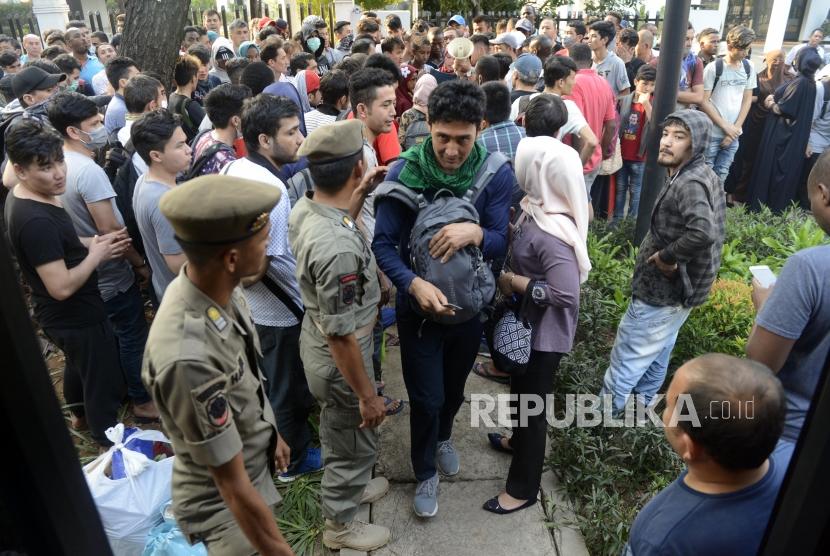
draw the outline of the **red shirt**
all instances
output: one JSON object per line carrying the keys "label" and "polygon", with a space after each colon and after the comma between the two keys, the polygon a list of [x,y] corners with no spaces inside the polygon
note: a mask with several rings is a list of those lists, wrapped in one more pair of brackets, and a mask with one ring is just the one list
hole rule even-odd
{"label": "red shirt", "polygon": [[639,152],[643,136],[643,132],[645,121],[645,111],[642,104],[638,103],[633,103],[631,107],[631,111],[627,121],[621,121],[622,132],[620,142],[621,156],[624,161],[628,161],[641,162],[645,160],[645,156],[640,156]]}
{"label": "red shirt", "polygon": [[[603,124],[616,118],[615,98],[611,88],[607,81],[601,77],[592,69],[586,68],[577,72],[574,86],[571,95],[563,97],[573,100],[577,105],[600,143],[603,135]],[[585,174],[590,173],[602,162],[602,146],[598,144],[592,156],[582,169]]]}
{"label": "red shirt", "polygon": [[[386,165],[400,156],[401,150],[401,146],[398,140],[398,128],[397,123],[393,121],[391,130],[377,136],[372,146],[376,153],[379,165]],[[350,111],[346,119],[354,119],[354,113]]]}

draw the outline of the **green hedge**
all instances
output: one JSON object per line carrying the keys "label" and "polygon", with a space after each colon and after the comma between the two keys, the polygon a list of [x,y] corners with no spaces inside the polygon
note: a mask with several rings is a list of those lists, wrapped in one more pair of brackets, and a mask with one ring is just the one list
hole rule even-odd
{"label": "green hedge", "polygon": [[[548,463],[558,475],[574,507],[576,519],[591,554],[619,554],[628,538],[629,527],[641,508],[656,493],[674,480],[682,469],[682,462],[670,448],[661,429],[651,426],[632,428],[551,428],[551,451]],[[707,302],[693,311],[680,333],[673,355],[667,385],[674,369],[684,361],[704,353],[717,352],[741,356],[754,319],[754,313],[750,298],[750,264],[767,264],[777,273],[789,255],[801,249],[827,242],[827,238],[809,215],[794,208],[778,216],[769,212],[751,213],[741,208],[728,209],[723,262],[718,279]],[[601,222],[593,224],[588,243],[593,269],[583,289],[575,349],[563,362],[556,378],[555,395],[560,403],[565,394],[598,393],[606,370],[618,323],[626,308],[630,297],[630,285],[636,251],[629,240],[633,235],[633,223],[625,222],[615,230]]]}

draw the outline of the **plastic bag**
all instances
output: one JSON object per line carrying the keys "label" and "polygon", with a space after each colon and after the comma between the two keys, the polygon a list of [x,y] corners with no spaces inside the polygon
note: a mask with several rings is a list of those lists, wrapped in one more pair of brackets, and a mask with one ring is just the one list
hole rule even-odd
{"label": "plastic bag", "polygon": [[[135,429],[133,433],[125,436],[125,425],[119,424],[106,430],[106,437],[114,443],[110,449],[83,468],[87,481],[113,552],[117,556],[140,556],[149,532],[160,520],[157,509],[171,499],[172,468],[175,457],[169,457],[160,461],[154,461],[141,452],[131,450],[128,446],[143,446],[137,441],[148,441],[162,443],[169,446],[169,440],[160,431]],[[113,458],[117,453],[120,461],[116,466]],[[116,471],[122,478],[112,478]]]}
{"label": "plastic bag", "polygon": [[176,523],[167,503],[161,511],[163,521],[150,531],[142,556],[207,556],[207,550],[201,542],[194,545],[190,545]]}

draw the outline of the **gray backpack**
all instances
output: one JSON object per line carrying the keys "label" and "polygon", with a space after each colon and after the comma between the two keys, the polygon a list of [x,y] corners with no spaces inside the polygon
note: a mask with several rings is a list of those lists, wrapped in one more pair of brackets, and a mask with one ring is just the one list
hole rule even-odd
{"label": "gray backpack", "polygon": [[426,315],[415,301],[411,299],[413,310],[442,324],[459,324],[479,316],[492,300],[496,290],[495,278],[480,249],[474,246],[469,246],[457,252],[445,264],[429,254],[429,241],[447,224],[468,222],[479,224],[479,215],[473,204],[501,167],[510,160],[504,155],[497,152],[490,154],[476,175],[471,186],[462,197],[456,197],[446,189],[438,190],[430,202],[423,194],[397,182],[385,181],[377,187],[374,194],[376,207],[380,199],[387,197],[396,199],[418,213],[409,238],[410,258],[411,266],[416,275],[440,289],[449,302],[460,307],[453,317]]}
{"label": "gray backpack", "polygon": [[405,132],[402,146],[404,151],[423,142],[430,134],[428,123],[425,118],[414,121],[410,124]]}

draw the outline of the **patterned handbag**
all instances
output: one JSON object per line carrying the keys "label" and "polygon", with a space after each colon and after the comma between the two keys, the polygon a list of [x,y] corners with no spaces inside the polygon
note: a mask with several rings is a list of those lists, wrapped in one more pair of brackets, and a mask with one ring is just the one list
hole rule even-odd
{"label": "patterned handbag", "polygon": [[526,372],[531,352],[532,327],[522,316],[529,296],[525,294],[518,309],[513,308],[514,303],[506,300],[498,306],[492,320],[493,324],[491,355],[496,368],[511,375],[522,375]]}

